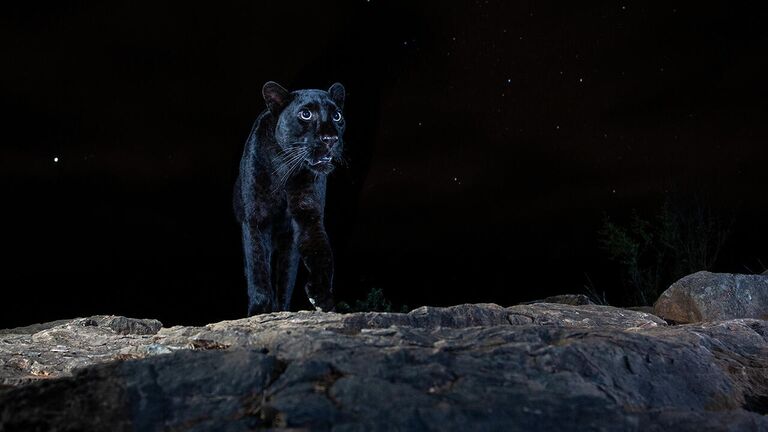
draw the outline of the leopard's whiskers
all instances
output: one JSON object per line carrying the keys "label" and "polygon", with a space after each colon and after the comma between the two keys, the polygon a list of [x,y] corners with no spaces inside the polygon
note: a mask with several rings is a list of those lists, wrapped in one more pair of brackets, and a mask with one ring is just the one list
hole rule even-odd
{"label": "leopard's whiskers", "polygon": [[280,158],[283,159],[279,161],[276,168],[272,172],[273,175],[278,173],[278,172],[282,171],[297,158],[301,156],[303,148],[302,147],[298,147],[289,151],[285,155]]}
{"label": "leopard's whiskers", "polygon": [[301,141],[297,141],[289,144],[285,147],[281,149],[277,152],[277,155],[280,156],[286,153],[288,153],[302,147],[306,145],[306,143]]}
{"label": "leopard's whiskers", "polygon": [[281,188],[286,184],[292,173],[296,171],[298,167],[300,167],[308,153],[308,149],[303,148],[294,155],[287,161],[282,165],[283,171],[279,179],[274,186],[273,191],[274,192]]}
{"label": "leopard's whiskers", "polygon": [[288,169],[288,167],[292,166],[297,159],[302,159],[306,154],[307,153],[303,152],[300,151],[295,154],[293,154],[290,158],[286,158],[286,159],[283,164],[279,167],[279,171],[283,171],[287,169]]}

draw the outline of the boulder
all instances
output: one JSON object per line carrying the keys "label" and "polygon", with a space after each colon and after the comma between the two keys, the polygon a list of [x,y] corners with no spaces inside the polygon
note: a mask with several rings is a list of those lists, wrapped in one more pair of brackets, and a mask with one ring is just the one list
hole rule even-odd
{"label": "boulder", "polygon": [[768,278],[761,275],[752,275],[713,273],[702,271],[685,277],[671,285],[659,298],[654,305],[654,313],[668,321],[678,323],[688,323],[704,321],[713,321],[743,318],[768,319]]}
{"label": "boulder", "polygon": [[767,430],[768,418],[768,322],[749,319],[671,326],[653,315],[605,306],[576,306],[542,303],[507,307],[485,304],[417,308],[409,313],[367,313],[341,314],[310,311],[273,313],[198,327],[176,326],[152,332],[153,324],[96,317],[59,322],[32,333],[27,329],[2,332],[0,340],[0,430],[227,431],[270,430],[355,431],[463,431],[467,430],[562,431]]}

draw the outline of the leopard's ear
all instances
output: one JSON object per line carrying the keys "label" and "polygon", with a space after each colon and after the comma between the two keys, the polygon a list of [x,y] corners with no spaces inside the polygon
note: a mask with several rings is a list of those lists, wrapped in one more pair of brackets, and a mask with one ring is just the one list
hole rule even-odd
{"label": "leopard's ear", "polygon": [[337,82],[332,85],[329,89],[328,92],[333,100],[339,108],[343,108],[345,96],[345,89],[343,85]]}
{"label": "leopard's ear", "polygon": [[280,112],[290,101],[290,94],[287,90],[277,83],[270,80],[269,82],[265,83],[262,90],[263,97],[269,110],[276,114]]}

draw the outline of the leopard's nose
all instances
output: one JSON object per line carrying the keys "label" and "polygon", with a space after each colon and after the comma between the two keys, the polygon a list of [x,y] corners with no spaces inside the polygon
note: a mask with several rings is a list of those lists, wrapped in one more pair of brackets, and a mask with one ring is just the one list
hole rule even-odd
{"label": "leopard's nose", "polygon": [[339,138],[338,136],[334,135],[322,135],[320,138],[321,142],[322,142],[326,145],[328,149],[330,149],[338,142]]}

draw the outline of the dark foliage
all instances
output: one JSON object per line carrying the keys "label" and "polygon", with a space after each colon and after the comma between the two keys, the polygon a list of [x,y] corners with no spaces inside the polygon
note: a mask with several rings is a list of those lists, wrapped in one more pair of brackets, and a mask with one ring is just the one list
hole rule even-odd
{"label": "dark foliage", "polygon": [[[391,301],[386,298],[382,289],[378,288],[371,288],[364,300],[356,300],[352,306],[345,302],[339,302],[336,307],[336,311],[344,313],[359,312],[398,312],[393,306]],[[407,313],[409,310],[407,305],[402,305],[399,310],[402,313]]]}
{"label": "dark foliage", "polygon": [[680,277],[702,270],[710,270],[717,260],[720,252],[731,231],[733,219],[724,217],[706,203],[701,197],[678,199],[667,197],[655,216],[646,220],[634,211],[628,221],[622,224],[614,221],[606,215],[599,233],[599,246],[611,259],[622,267],[622,284],[627,294],[628,300],[634,304],[651,305],[661,292]]}

